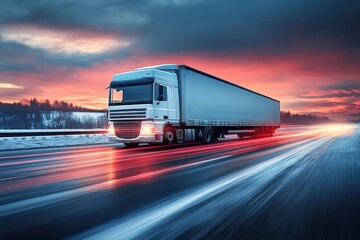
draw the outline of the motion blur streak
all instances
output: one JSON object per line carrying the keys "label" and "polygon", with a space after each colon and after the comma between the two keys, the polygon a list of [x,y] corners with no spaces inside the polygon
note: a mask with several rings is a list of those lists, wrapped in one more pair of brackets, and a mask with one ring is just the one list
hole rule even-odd
{"label": "motion blur streak", "polygon": [[[240,171],[236,172],[225,178],[221,178],[213,183],[201,187],[193,192],[187,194],[183,197],[163,203],[158,204],[151,209],[144,212],[124,222],[122,218],[117,225],[113,222],[106,226],[100,228],[104,228],[104,231],[94,235],[89,239],[106,239],[110,238],[119,239],[131,239],[143,233],[155,225],[160,223],[168,217],[177,213],[185,210],[194,205],[202,203],[215,195],[227,190],[230,187],[235,187],[234,185],[239,181],[243,180],[255,174],[261,174],[261,171],[267,170],[266,174],[262,173],[264,178],[255,187],[260,187],[269,180],[276,177],[276,173],[282,170],[300,159],[314,149],[322,145],[326,140],[321,139],[307,144],[292,151],[267,160],[264,162]],[[275,172],[272,165],[277,163],[282,160],[282,163],[278,165]],[[148,232],[144,237],[149,236]],[[80,236],[82,239],[84,236]]]}
{"label": "motion blur streak", "polygon": [[360,196],[360,131],[358,125],[338,124],[312,126],[284,126],[275,137],[238,140],[232,137],[228,140],[209,145],[199,144],[189,144],[166,146],[142,146],[136,149],[108,146],[73,147],[0,152],[0,238],[25,237],[32,238],[151,239],[191,238],[198,239],[241,238],[259,239],[278,238],[356,238],[360,237],[357,224],[360,220],[360,207],[358,203]]}

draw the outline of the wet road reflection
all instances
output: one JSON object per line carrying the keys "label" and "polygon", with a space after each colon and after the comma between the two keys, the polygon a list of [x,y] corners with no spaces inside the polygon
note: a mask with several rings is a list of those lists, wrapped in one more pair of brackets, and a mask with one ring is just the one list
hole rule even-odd
{"label": "wet road reflection", "polygon": [[[128,149],[121,146],[101,146],[43,149],[0,152],[0,233],[0,237],[47,238],[141,239],[180,238],[218,239],[222,236],[251,238],[306,237],[346,236],[351,237],[358,236],[356,223],[359,219],[360,208],[356,203],[360,196],[360,137],[358,125],[346,124],[310,126],[286,126],[273,137],[238,140],[234,137],[212,144],[189,144],[166,146],[144,146],[134,149]],[[342,228],[336,224],[347,224]]]}

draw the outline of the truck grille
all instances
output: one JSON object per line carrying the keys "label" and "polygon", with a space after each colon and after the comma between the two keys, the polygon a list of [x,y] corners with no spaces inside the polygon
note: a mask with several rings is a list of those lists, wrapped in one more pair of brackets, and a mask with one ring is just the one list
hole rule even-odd
{"label": "truck grille", "polygon": [[146,119],[146,108],[139,108],[137,109],[128,109],[114,110],[110,110],[109,113],[109,120],[112,121],[123,120],[142,119]]}
{"label": "truck grille", "polygon": [[115,134],[117,137],[122,138],[135,138],[139,136],[141,125],[141,121],[123,121],[121,122],[114,122]]}

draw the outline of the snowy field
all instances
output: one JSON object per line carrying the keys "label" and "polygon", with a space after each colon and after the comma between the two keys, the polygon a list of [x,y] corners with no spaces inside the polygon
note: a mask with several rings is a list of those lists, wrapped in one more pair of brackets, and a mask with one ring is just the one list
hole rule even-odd
{"label": "snowy field", "polygon": [[38,148],[45,147],[73,146],[78,145],[101,144],[108,144],[109,142],[106,134],[82,134],[80,135],[68,135],[46,136],[38,136],[16,137],[0,137],[0,151],[12,150],[21,149]]}

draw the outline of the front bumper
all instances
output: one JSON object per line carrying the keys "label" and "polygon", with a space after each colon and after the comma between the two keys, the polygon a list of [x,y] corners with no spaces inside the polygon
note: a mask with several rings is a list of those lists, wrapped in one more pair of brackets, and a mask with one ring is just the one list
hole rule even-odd
{"label": "front bumper", "polygon": [[[110,121],[110,126],[108,134],[108,138],[110,142],[127,143],[159,143],[163,142],[163,135],[162,128],[160,129],[155,126],[157,125],[153,123],[155,122],[149,121],[143,121],[141,124],[141,128],[139,136],[135,138],[120,138],[116,136],[114,129],[113,123],[111,122]],[[152,133],[145,133],[141,130],[145,128],[145,127],[149,127],[149,126],[154,128],[154,132]]]}

